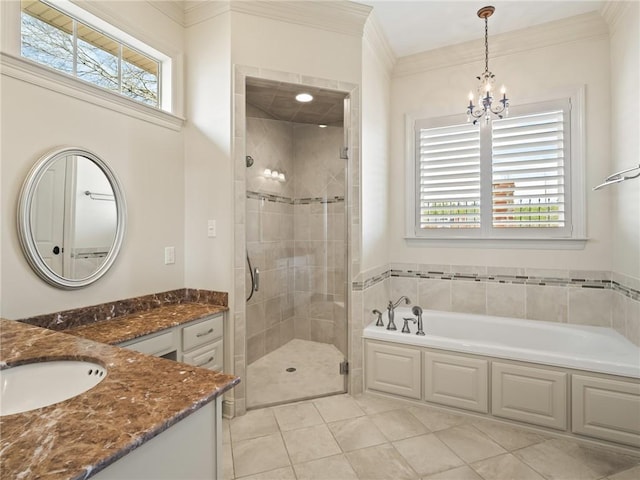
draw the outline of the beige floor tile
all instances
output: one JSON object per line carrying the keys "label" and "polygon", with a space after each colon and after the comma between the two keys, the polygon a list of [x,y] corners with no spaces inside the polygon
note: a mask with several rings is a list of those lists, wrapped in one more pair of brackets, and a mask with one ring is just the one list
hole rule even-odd
{"label": "beige floor tile", "polygon": [[272,434],[279,431],[278,425],[271,409],[250,410],[244,415],[233,418],[230,422],[230,428],[231,442],[235,442]]}
{"label": "beige floor tile", "polygon": [[269,435],[232,443],[233,453],[234,469],[236,477],[241,477],[269,471],[291,465],[280,433],[276,433]]}
{"label": "beige floor tile", "polygon": [[265,472],[239,478],[237,480],[296,480],[296,477],[292,467],[289,466]]}
{"label": "beige floor tile", "polygon": [[640,477],[640,465],[635,465],[637,466],[631,468],[609,476],[609,480],[638,480]]}
{"label": "beige floor tile", "polygon": [[475,427],[481,431],[504,448],[509,451],[526,447],[546,440],[549,438],[542,435],[520,428],[503,424],[497,422],[480,420],[472,423]]}
{"label": "beige floor tile", "polygon": [[360,394],[362,395],[355,396],[354,399],[363,411],[368,415],[370,415],[397,409],[407,408],[407,403],[403,401],[384,397],[380,397],[369,394]]}
{"label": "beige floor tile", "polygon": [[416,472],[420,475],[429,475],[437,472],[449,470],[455,467],[464,465],[464,462],[456,455],[433,434],[427,434],[398,441],[393,443],[394,446]]}
{"label": "beige floor tile", "polygon": [[293,464],[301,463],[341,453],[340,448],[326,425],[321,425],[294,430],[282,433],[291,460]]}
{"label": "beige floor tile", "polygon": [[435,433],[438,437],[444,443],[466,462],[471,463],[507,452],[502,447],[470,425],[463,425],[440,431]]}
{"label": "beige floor tile", "polygon": [[428,429],[420,422],[406,409],[395,410],[374,415],[370,417],[383,434],[391,441],[394,441],[429,433]]}
{"label": "beige floor tile", "polygon": [[549,442],[545,442],[514,451],[513,454],[545,477],[552,480],[570,479],[577,478],[584,480],[596,479],[602,477],[580,461],[576,459],[559,449]]}
{"label": "beige floor tile", "polygon": [[230,428],[230,420],[223,417],[222,422],[222,444],[231,443]]}
{"label": "beige floor tile", "polygon": [[337,455],[308,462],[294,465],[295,472],[298,480],[357,480],[359,478],[344,455]]}
{"label": "beige floor tile", "polygon": [[364,416],[330,423],[328,426],[342,450],[346,452],[381,444],[387,442],[386,438],[380,431],[369,417]]}
{"label": "beige floor tile", "polygon": [[477,462],[472,464],[471,467],[486,480],[544,480],[544,478],[520,460],[510,454],[504,454]]}
{"label": "beige floor tile", "polygon": [[229,480],[233,479],[235,475],[234,473],[232,452],[231,443],[223,443],[222,448],[222,462],[223,480]]}
{"label": "beige floor tile", "polygon": [[473,470],[469,466],[464,466],[442,472],[422,478],[422,480],[484,480]]}
{"label": "beige floor tile", "polygon": [[362,416],[365,414],[352,397],[347,395],[337,395],[335,396],[325,397],[313,401],[313,403],[321,415],[327,423]]}
{"label": "beige floor tile", "polygon": [[315,407],[311,402],[307,402],[275,407],[272,409],[281,431],[286,431],[323,424],[325,422]]}
{"label": "beige floor tile", "polygon": [[429,406],[421,407],[415,406],[417,407],[410,407],[409,410],[413,415],[431,431],[434,432],[465,424],[469,422],[471,418],[447,412],[430,407]]}
{"label": "beige floor tile", "polygon": [[576,477],[588,479],[605,477],[628,469],[638,464],[639,458],[581,444],[570,440],[558,439],[552,439],[545,442],[518,450],[512,453],[543,475],[552,478],[570,477],[572,475]]}
{"label": "beige floor tile", "polygon": [[350,452],[345,454],[360,479],[373,480],[410,480],[419,478],[409,465],[391,444],[385,444],[384,445],[376,446]]}

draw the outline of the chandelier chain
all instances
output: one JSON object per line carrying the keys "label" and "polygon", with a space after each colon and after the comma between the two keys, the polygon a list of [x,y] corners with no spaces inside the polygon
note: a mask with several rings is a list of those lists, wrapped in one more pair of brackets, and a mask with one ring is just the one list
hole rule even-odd
{"label": "chandelier chain", "polygon": [[488,72],[489,51],[488,40],[488,16],[484,17],[485,23],[485,72]]}

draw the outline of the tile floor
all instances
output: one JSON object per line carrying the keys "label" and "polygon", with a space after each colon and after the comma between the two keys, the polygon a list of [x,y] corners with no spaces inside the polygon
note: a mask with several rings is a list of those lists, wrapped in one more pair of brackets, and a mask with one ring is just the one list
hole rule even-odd
{"label": "tile floor", "polygon": [[599,480],[640,480],[640,457],[628,455],[581,444],[570,440],[555,438],[493,421],[463,416],[426,406],[364,394],[355,398],[344,394],[297,403],[249,411],[245,416],[223,421],[223,467],[225,480],[321,480],[379,479],[480,480]]}
{"label": "tile floor", "polygon": [[[345,391],[345,377],[339,374],[339,364],[344,360],[344,356],[334,345],[298,339],[293,339],[276,350],[265,355],[248,366],[247,373],[247,406],[251,408],[293,401],[300,399],[311,398]],[[286,372],[289,367],[297,368],[294,372]]]}

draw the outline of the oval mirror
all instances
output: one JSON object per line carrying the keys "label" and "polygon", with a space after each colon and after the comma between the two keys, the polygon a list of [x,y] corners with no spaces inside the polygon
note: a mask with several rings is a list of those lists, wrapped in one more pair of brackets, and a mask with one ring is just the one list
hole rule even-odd
{"label": "oval mirror", "polygon": [[105,162],[89,151],[78,148],[62,148],[48,153],[39,160],[30,171],[22,187],[18,205],[18,232],[21,245],[29,264],[42,279],[59,288],[72,289],[86,286],[96,281],[106,273],[117,257],[124,234],[126,215],[126,207],[123,192],[115,175]]}

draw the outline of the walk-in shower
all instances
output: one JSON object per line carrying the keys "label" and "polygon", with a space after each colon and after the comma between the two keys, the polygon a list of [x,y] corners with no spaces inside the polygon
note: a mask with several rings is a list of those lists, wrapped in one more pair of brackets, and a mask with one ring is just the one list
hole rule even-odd
{"label": "walk-in shower", "polygon": [[[246,274],[246,315],[247,407],[251,408],[345,391],[345,378],[340,368],[347,357],[347,262],[346,195],[347,161],[341,157],[345,142],[343,125],[345,93],[253,78],[246,78],[246,247],[248,256]],[[312,94],[313,100],[307,103],[298,103],[294,97],[301,92]]]}

